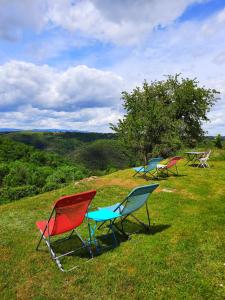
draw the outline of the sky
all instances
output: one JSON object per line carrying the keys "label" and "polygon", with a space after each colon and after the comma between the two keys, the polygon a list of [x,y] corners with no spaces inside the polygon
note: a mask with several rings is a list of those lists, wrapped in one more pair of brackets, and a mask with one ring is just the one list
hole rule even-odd
{"label": "sky", "polygon": [[197,78],[201,87],[214,88],[220,92],[220,98],[209,114],[210,122],[203,125],[209,135],[221,134],[225,135],[225,0],[76,0],[0,0],[0,128],[41,129],[61,129],[103,132],[110,132],[109,123],[117,123],[118,119],[123,117],[124,112],[122,106],[121,91],[130,91],[137,86],[141,86],[144,80],[150,81],[164,79],[165,75],[181,73],[183,77]]}

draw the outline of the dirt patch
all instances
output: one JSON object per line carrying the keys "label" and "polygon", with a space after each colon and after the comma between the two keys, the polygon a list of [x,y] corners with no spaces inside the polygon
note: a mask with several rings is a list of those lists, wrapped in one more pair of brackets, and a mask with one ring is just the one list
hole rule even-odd
{"label": "dirt patch", "polygon": [[181,195],[186,197],[190,199],[196,199],[196,196],[192,193],[184,189],[180,189],[179,192]]}
{"label": "dirt patch", "polygon": [[81,183],[90,182],[95,180],[99,178],[98,176],[90,176],[92,177],[85,178],[81,180],[75,182],[74,185],[77,185]]}
{"label": "dirt patch", "polygon": [[131,179],[126,179],[124,180],[120,178],[99,178],[95,183],[95,185],[99,187],[106,186],[111,186],[115,185],[127,188],[133,188],[137,186],[138,185],[136,181]]}
{"label": "dirt patch", "polygon": [[163,188],[161,191],[161,192],[172,193],[176,192],[176,189]]}
{"label": "dirt patch", "polygon": [[[149,184],[142,180],[133,179],[131,178],[127,179],[117,178],[111,178],[103,177],[91,176],[91,177],[83,179],[74,183],[74,185],[78,185],[84,183],[89,183],[89,182],[94,185],[92,186],[95,188],[107,186],[118,186],[130,189],[134,188],[138,186]],[[163,189],[157,188],[155,192],[161,192],[162,190]]]}

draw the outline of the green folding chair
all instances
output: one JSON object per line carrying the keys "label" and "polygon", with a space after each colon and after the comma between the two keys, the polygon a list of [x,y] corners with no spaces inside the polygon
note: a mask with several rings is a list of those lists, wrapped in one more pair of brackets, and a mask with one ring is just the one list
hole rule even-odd
{"label": "green folding chair", "polygon": [[[100,208],[96,211],[87,213],[86,216],[88,220],[89,227],[90,241],[96,243],[96,237],[95,235],[96,229],[100,229],[104,224],[109,222],[109,233],[111,230],[112,237],[116,246],[118,242],[115,234],[114,227],[121,233],[126,236],[129,236],[125,233],[123,223],[128,216],[132,217],[146,229],[150,230],[150,218],[148,208],[147,201],[150,195],[160,184],[152,184],[138,187],[132,190],[128,195],[121,203],[117,203],[111,206]],[[148,221],[148,225],[147,225],[136,217],[133,213],[138,210],[145,205]],[[119,218],[121,219],[121,228],[114,222]],[[91,219],[95,223],[94,226],[90,224]],[[97,227],[99,222],[101,225]]]}
{"label": "green folding chair", "polygon": [[[148,175],[146,174],[148,174],[154,178],[155,177],[155,173],[157,172],[156,168],[158,163],[164,159],[161,157],[156,157],[158,158],[153,158],[150,160],[149,161],[147,165],[146,166],[134,167],[133,170],[136,171],[134,175],[132,176],[134,177],[138,174]],[[151,171],[155,170],[155,172],[153,172]]]}

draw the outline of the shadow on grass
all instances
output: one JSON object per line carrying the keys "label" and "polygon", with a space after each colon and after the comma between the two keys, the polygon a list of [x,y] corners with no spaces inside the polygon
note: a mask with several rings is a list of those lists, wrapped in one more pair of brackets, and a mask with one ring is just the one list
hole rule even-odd
{"label": "shadow on grass", "polygon": [[188,175],[184,174],[172,174],[166,175],[168,174],[163,174],[157,177],[152,178],[154,177],[142,177],[148,181],[154,180],[157,181],[167,180],[169,177],[179,177],[177,178],[181,177],[185,177]]}
{"label": "shadow on grass", "polygon": [[198,164],[190,164],[187,166],[190,166],[194,168],[198,168],[202,169],[205,168],[209,168]]}
{"label": "shadow on grass", "polygon": [[[154,235],[163,231],[171,227],[171,226],[172,225],[168,224],[151,225],[150,227],[150,229],[146,223],[144,226],[142,225],[127,219],[123,222],[123,227],[125,232],[129,235],[135,234],[139,234]],[[118,226],[121,223],[117,223]],[[120,227],[121,229],[121,226]]]}
{"label": "shadow on grass", "polygon": [[[114,249],[120,246],[120,244],[126,242],[130,239],[130,235],[135,234],[141,234],[154,235],[159,233],[169,228],[171,225],[167,224],[151,225],[150,229],[139,224],[135,222],[129,220],[125,220],[123,224],[124,231],[128,234],[127,236],[119,233],[115,228],[115,234],[117,243],[116,244],[111,233],[105,234],[97,235],[96,240],[98,246],[92,244],[92,250],[95,257],[101,255]],[[90,253],[87,247],[83,248],[79,248],[82,246],[81,242],[78,237],[74,234],[73,236],[68,239],[51,241],[51,245],[54,251],[59,255],[66,253],[70,251],[78,249],[77,251],[68,255],[69,256],[77,257],[81,258],[86,259],[90,258]],[[48,252],[47,246],[43,244],[40,250],[46,252]],[[119,222],[115,224],[121,229],[121,223]]]}

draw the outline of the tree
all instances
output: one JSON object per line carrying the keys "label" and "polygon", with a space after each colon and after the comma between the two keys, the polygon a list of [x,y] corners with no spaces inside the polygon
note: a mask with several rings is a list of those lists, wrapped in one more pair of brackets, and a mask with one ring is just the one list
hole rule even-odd
{"label": "tree", "polygon": [[164,87],[166,96],[165,103],[169,103],[172,107],[173,115],[173,119],[180,120],[182,125],[179,130],[180,136],[183,142],[189,146],[193,146],[202,139],[205,133],[202,127],[202,122],[207,122],[209,120],[207,115],[211,108],[215,103],[217,99],[216,95],[220,93],[214,89],[208,89],[204,87],[200,87],[197,79],[181,78],[179,73],[174,76],[168,76],[167,80],[161,83]]}
{"label": "tree", "polygon": [[112,129],[118,134],[119,138],[123,141],[124,145],[146,162],[149,156],[160,154],[167,155],[179,148],[182,142],[190,143],[194,140],[199,140],[204,133],[201,126],[202,121],[207,121],[207,113],[216,100],[215,96],[217,93],[215,90],[207,89],[198,86],[196,79],[184,79],[178,74],[174,76],[168,76],[166,80],[162,81],[154,81],[149,84],[145,81],[142,88],[137,87],[130,93],[126,92],[122,92],[123,107],[126,113],[123,119],[119,121],[117,125],[110,124]]}
{"label": "tree", "polygon": [[214,142],[215,146],[220,149],[222,149],[223,148],[222,139],[221,135],[219,134],[215,137]]}
{"label": "tree", "polygon": [[148,156],[158,151],[161,152],[169,152],[171,147],[173,148],[177,143],[179,144],[178,132],[177,130],[178,126],[177,121],[171,122],[171,107],[168,105],[164,105],[164,102],[160,99],[159,95],[163,92],[160,86],[156,86],[154,82],[150,85],[146,82],[144,82],[142,90],[138,87],[131,93],[123,92],[121,97],[124,101],[124,107],[127,113],[123,120],[119,120],[119,124],[116,126],[111,124],[111,128],[118,134],[120,139],[123,141],[124,145],[140,156],[138,157],[146,163]]}

